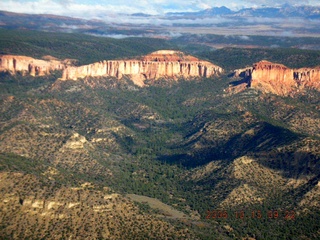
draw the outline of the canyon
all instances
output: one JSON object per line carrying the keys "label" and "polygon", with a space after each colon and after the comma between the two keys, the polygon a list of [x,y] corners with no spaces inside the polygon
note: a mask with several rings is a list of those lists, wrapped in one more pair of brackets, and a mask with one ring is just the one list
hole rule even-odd
{"label": "canyon", "polygon": [[73,60],[67,60],[61,61],[49,56],[43,57],[48,60],[35,59],[31,57],[26,56],[6,55],[0,55],[0,72],[8,72],[12,74],[19,72],[23,75],[28,74],[32,76],[42,76],[51,74],[52,71],[59,70],[63,70],[66,66],[71,64]]}
{"label": "canyon", "polygon": [[[320,93],[317,89],[317,67],[320,63],[320,51],[299,50],[280,44],[282,40],[296,46],[305,45],[310,41],[317,43],[317,39],[281,38],[250,36],[222,36],[205,34],[180,36],[175,41],[158,38],[125,38],[117,39],[81,34],[81,29],[74,29],[78,34],[50,32],[50,22],[42,22],[44,16],[39,16],[31,22],[41,22],[46,32],[26,31],[27,25],[22,25],[16,30],[0,29],[0,40],[0,239],[235,239],[320,239],[320,212],[319,208],[320,186]],[[233,48],[233,43],[256,44],[280,45],[274,48]],[[128,34],[142,33],[128,25],[123,30],[113,25],[108,27],[108,31],[124,31]],[[206,42],[228,43],[228,48],[214,50]],[[236,94],[223,92],[229,85],[243,88]],[[92,77],[84,65],[90,66],[92,71],[106,71],[100,76]],[[100,33],[101,28],[87,29],[91,34]],[[106,63],[105,69],[98,68],[104,59]],[[71,68],[75,71],[73,80],[69,74]],[[72,22],[65,22],[69,27],[73,27]],[[134,16],[139,22],[143,16]],[[218,219],[221,213],[228,217]]]}
{"label": "canyon", "polygon": [[206,61],[200,60],[195,57],[187,55],[179,51],[165,50],[160,50],[144,56],[139,59],[123,60],[116,60],[102,61],[87,65],[77,67],[73,66],[70,66],[63,70],[62,80],[76,80],[80,78],[92,77],[109,76],[120,79],[125,75],[130,75],[131,79],[136,85],[141,86],[145,85],[144,81],[147,80],[163,78],[171,78],[175,80],[182,78],[192,78],[203,77],[207,78],[221,74],[224,70],[222,68]]}
{"label": "canyon", "polygon": [[[305,239],[319,238],[319,222],[320,130],[319,91],[306,91],[306,96],[294,95],[295,91],[303,92],[309,88],[318,89],[318,68],[302,63],[296,64],[297,69],[292,69],[283,65],[261,60],[260,51],[246,62],[245,57],[237,58],[238,50],[225,51],[223,61],[205,57],[198,58],[176,51],[158,51],[147,55],[128,51],[128,55],[111,56],[111,50],[102,51],[102,56],[96,54],[95,47],[86,43],[91,48],[86,52],[74,39],[73,43],[80,55],[49,53],[62,59],[76,56],[81,64],[94,63],[84,66],[76,65],[71,61],[62,61],[49,56],[36,58],[9,55],[1,57],[0,96],[0,239],[142,239],[246,239],[253,235],[258,239],[296,238]],[[209,219],[208,213],[209,209],[225,209],[230,216],[226,219]],[[244,222],[234,214],[245,205],[249,217]],[[236,94],[223,94],[224,90],[231,80],[230,86],[243,88]],[[269,219],[267,209],[279,209],[279,220]],[[252,219],[252,211],[264,209],[262,219]],[[288,208],[295,219],[280,219]],[[226,70],[203,60],[208,59]],[[218,55],[219,51],[211,51],[210,56]],[[294,96],[286,98],[274,94]],[[191,80],[176,82],[179,78]],[[87,58],[81,59],[82,50]],[[237,68],[233,77],[229,75]],[[289,66],[291,62],[281,61]]]}

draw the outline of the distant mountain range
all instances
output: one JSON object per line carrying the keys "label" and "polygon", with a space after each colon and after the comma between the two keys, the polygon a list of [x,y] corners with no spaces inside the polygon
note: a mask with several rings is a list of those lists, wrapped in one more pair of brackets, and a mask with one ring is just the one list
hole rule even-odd
{"label": "distant mountain range", "polygon": [[181,17],[186,18],[193,17],[212,17],[217,16],[250,17],[278,18],[299,17],[309,19],[320,19],[320,7],[310,6],[294,6],[286,4],[279,7],[245,8],[237,11],[233,11],[225,6],[219,7],[215,7],[200,11],[196,12],[171,12],[166,14],[166,16],[173,17]]}
{"label": "distant mountain range", "polygon": [[[224,6],[211,8],[196,12],[172,12],[161,15],[152,15],[144,13],[104,15],[95,19],[83,19],[64,16],[41,14],[26,14],[0,11],[0,28],[9,29],[15,29],[36,30],[54,32],[83,33],[91,35],[117,38],[130,37],[143,37],[170,38],[187,34],[197,34],[238,35],[250,35],[304,37],[316,37],[320,36],[319,22],[320,18],[320,7],[310,6],[292,6],[287,4],[280,7],[245,8],[238,11],[234,11]],[[309,50],[315,47],[306,46]]]}

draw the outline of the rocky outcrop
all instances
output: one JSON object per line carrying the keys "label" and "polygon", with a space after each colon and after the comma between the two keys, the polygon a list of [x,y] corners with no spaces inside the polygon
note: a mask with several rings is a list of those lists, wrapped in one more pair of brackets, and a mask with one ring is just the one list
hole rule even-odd
{"label": "rocky outcrop", "polygon": [[315,68],[302,68],[294,70],[293,75],[295,80],[299,86],[301,86],[313,88],[320,91],[320,66],[319,66]]}
{"label": "rocky outcrop", "polygon": [[20,72],[24,75],[25,74],[29,74],[32,76],[42,76],[50,74],[52,71],[57,70],[62,70],[68,65],[68,61],[48,60],[44,60],[36,59],[29,57],[25,56],[5,55],[0,55],[0,72],[8,72],[12,74],[17,74],[15,73]]}
{"label": "rocky outcrop", "polygon": [[248,86],[258,89],[264,92],[271,93],[279,95],[286,96],[290,95],[306,88],[314,89],[320,91],[320,67],[310,68],[291,69],[281,64],[274,63],[264,60],[254,64],[252,70],[245,69],[241,72],[240,70],[236,72],[238,76],[248,77]]}
{"label": "rocky outcrop", "polygon": [[200,60],[192,56],[187,55],[178,51],[162,50],[150,54],[139,59],[134,60],[121,60],[103,61],[79,67],[69,67],[64,70],[62,80],[76,80],[80,78],[106,76],[114,77],[121,79],[125,75],[130,75],[132,80],[136,85],[143,86],[144,84],[144,80],[157,79],[164,77],[175,79],[182,77],[184,78],[205,77],[210,77],[222,73],[223,69],[209,62]]}
{"label": "rocky outcrop", "polygon": [[168,62],[183,61],[199,61],[199,59],[195,57],[190,55],[186,55],[182,52],[173,50],[160,50],[152,53],[143,57],[142,56],[143,61],[151,61],[162,62],[164,61]]}
{"label": "rocky outcrop", "polygon": [[246,67],[248,68],[238,69],[234,70],[233,74],[231,75],[234,77],[240,77],[244,78],[251,77],[252,71],[253,71],[253,67]]}

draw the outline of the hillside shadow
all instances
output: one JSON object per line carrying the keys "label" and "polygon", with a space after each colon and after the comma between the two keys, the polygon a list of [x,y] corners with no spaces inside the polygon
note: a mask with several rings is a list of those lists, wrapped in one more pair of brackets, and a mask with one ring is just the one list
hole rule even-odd
{"label": "hillside shadow", "polygon": [[288,194],[294,198],[298,200],[299,199],[300,199],[299,201],[309,192],[315,187],[317,186],[320,179],[320,174],[318,174],[307,181],[307,183],[303,184],[300,186],[291,190]]}
{"label": "hillside shadow", "polygon": [[[158,157],[158,160],[170,164],[177,164],[189,168],[193,168],[204,165],[212,161],[222,160],[231,161],[236,158],[246,155],[251,155],[272,152],[275,148],[287,145],[299,139],[300,136],[284,128],[273,125],[269,123],[264,122],[255,125],[250,133],[245,132],[236,135],[224,142],[222,142],[213,146],[207,145],[209,146],[200,150],[191,147],[197,142],[194,142],[185,149],[180,149],[180,151],[185,153],[169,155],[163,155]],[[174,145],[173,148],[177,148]]]}
{"label": "hillside shadow", "polygon": [[301,151],[297,151],[291,150],[293,151],[280,152],[276,151],[272,152],[263,152],[255,154],[255,158],[259,163],[268,168],[280,171],[283,177],[297,179],[303,177],[312,175],[316,175],[320,176],[320,156],[311,152]]}
{"label": "hillside shadow", "polygon": [[239,80],[229,82],[229,86],[237,86],[241,84],[245,84],[244,83],[249,85],[250,83],[250,79],[251,78],[247,77]]}

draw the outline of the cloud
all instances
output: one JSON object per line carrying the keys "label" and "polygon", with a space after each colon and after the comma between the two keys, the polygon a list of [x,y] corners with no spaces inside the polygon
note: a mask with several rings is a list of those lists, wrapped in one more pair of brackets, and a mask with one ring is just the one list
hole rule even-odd
{"label": "cloud", "polygon": [[127,13],[134,13],[141,12],[151,14],[162,14],[171,11],[196,11],[208,8],[212,6],[208,0],[140,0],[132,1],[129,5],[127,0],[108,1],[108,0],[56,0],[0,0],[0,9],[9,11],[25,13],[45,14],[46,13],[73,16],[85,16],[90,15],[94,10],[98,13],[106,12]]}
{"label": "cloud", "polygon": [[53,1],[58,3],[59,4],[63,6],[68,7],[73,3],[73,0],[53,0]]}
{"label": "cloud", "polygon": [[[281,1],[277,0],[234,0],[217,3],[217,1],[207,0],[137,0],[133,1],[128,4],[128,0],[118,0],[114,1],[104,0],[0,0],[0,9],[8,11],[24,13],[45,14],[52,14],[76,17],[88,19],[95,18],[103,18],[103,16],[110,16],[110,15],[127,13],[128,14],[141,12],[156,15],[163,14],[167,12],[184,12],[197,11],[213,7],[220,7],[224,5],[233,9],[238,9],[243,7],[262,6],[260,5],[274,6],[286,3],[297,4],[297,0],[285,0]],[[320,5],[320,0],[299,0],[299,5],[306,4]]]}
{"label": "cloud", "polygon": [[106,5],[96,4],[92,5],[77,3],[71,0],[61,1],[63,0],[42,0],[22,2],[20,1],[11,1],[0,2],[0,9],[8,11],[23,13],[40,14],[52,14],[68,16],[75,17],[79,17],[89,19],[99,15],[107,14],[108,15],[114,12],[130,12],[135,9],[127,5],[116,6],[114,5]]}
{"label": "cloud", "polygon": [[117,39],[121,39],[131,37],[154,37],[171,38],[177,38],[182,36],[183,34],[176,32],[177,33],[171,32],[163,32],[165,33],[157,34],[153,33],[139,34],[134,35],[120,34],[89,34],[91,35],[99,37],[108,37]]}
{"label": "cloud", "polygon": [[238,37],[242,40],[246,40],[247,41],[252,39],[248,36],[244,35]]}
{"label": "cloud", "polygon": [[[112,1],[100,0],[95,1],[89,0],[76,1],[74,0],[0,0],[0,10],[3,10],[22,13],[37,14],[51,14],[75,17],[87,19],[97,18],[103,20],[113,18],[114,21],[119,14],[123,15],[124,13],[129,14],[141,12],[156,15],[163,14],[167,12],[177,12],[181,11],[185,12],[196,11],[212,7],[209,3],[211,1],[201,0],[151,0],[138,0],[129,5],[127,0],[119,0],[111,2]],[[140,19],[140,21],[144,21],[148,23],[156,22],[159,20],[150,18],[152,19]],[[127,22],[127,20],[122,18],[118,18],[117,22]],[[138,19],[132,19],[135,21]]]}

